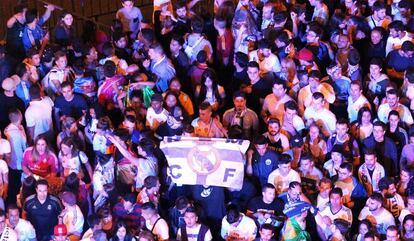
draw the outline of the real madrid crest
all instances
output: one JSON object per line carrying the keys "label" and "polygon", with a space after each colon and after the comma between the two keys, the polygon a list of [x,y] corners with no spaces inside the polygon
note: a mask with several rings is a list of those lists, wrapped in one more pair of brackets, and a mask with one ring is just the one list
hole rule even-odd
{"label": "real madrid crest", "polygon": [[216,171],[220,165],[221,161],[219,154],[215,148],[209,145],[198,145],[191,149],[187,156],[187,161],[190,167],[196,174],[201,175],[207,175],[212,173]]}

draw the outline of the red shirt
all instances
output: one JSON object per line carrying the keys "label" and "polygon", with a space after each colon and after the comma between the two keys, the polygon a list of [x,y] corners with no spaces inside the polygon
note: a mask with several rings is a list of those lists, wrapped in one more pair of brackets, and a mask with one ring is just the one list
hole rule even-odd
{"label": "red shirt", "polygon": [[57,170],[57,165],[58,161],[56,155],[50,152],[47,154],[40,155],[39,159],[38,160],[34,162],[32,159],[32,151],[33,147],[28,147],[25,151],[23,155],[23,161],[22,166],[26,167],[27,168],[34,174],[44,178],[45,177],[50,174],[56,174]]}

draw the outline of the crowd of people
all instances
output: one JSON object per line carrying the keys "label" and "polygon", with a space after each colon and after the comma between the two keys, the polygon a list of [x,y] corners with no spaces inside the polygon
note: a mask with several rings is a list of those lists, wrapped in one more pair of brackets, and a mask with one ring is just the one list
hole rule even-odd
{"label": "crowd of people", "polygon": [[[84,21],[81,31],[74,31],[74,14],[62,9],[57,26],[50,27],[47,22],[57,7],[48,4],[41,16],[38,9],[29,9],[22,0],[14,9],[14,14],[8,19],[5,44],[0,47],[0,240],[39,241],[88,241],[221,240],[262,241],[281,240],[292,241],[315,240],[414,240],[414,24],[413,1],[406,0],[214,0],[214,9],[199,8],[200,0],[154,0],[152,17],[146,20],[133,0],[121,0],[122,7],[116,12],[109,31],[99,30],[94,21]],[[195,184],[183,185],[172,182],[167,159],[159,145],[165,136],[243,139],[251,141],[249,149],[245,154],[245,173],[241,189]]]}

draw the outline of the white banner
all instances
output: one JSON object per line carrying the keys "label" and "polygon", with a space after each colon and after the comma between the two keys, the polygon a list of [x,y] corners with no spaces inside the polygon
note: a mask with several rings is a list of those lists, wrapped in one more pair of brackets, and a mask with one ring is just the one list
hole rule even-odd
{"label": "white banner", "polygon": [[192,185],[196,184],[214,186],[230,187],[236,189],[241,189],[243,182],[244,175],[245,153],[251,143],[247,140],[212,138],[184,137],[165,137],[161,143],[160,147],[166,156],[169,167],[168,174],[176,184],[188,184]]}

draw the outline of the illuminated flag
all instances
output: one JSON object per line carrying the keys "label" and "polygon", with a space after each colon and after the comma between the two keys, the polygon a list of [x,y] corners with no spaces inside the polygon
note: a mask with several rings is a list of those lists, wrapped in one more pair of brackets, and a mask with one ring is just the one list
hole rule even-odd
{"label": "illuminated flag", "polygon": [[168,174],[176,184],[188,184],[192,185],[197,184],[201,185],[230,187],[236,189],[241,189],[243,183],[244,173],[245,153],[251,143],[247,140],[212,138],[184,137],[165,137],[160,146],[167,159],[169,167]]}

